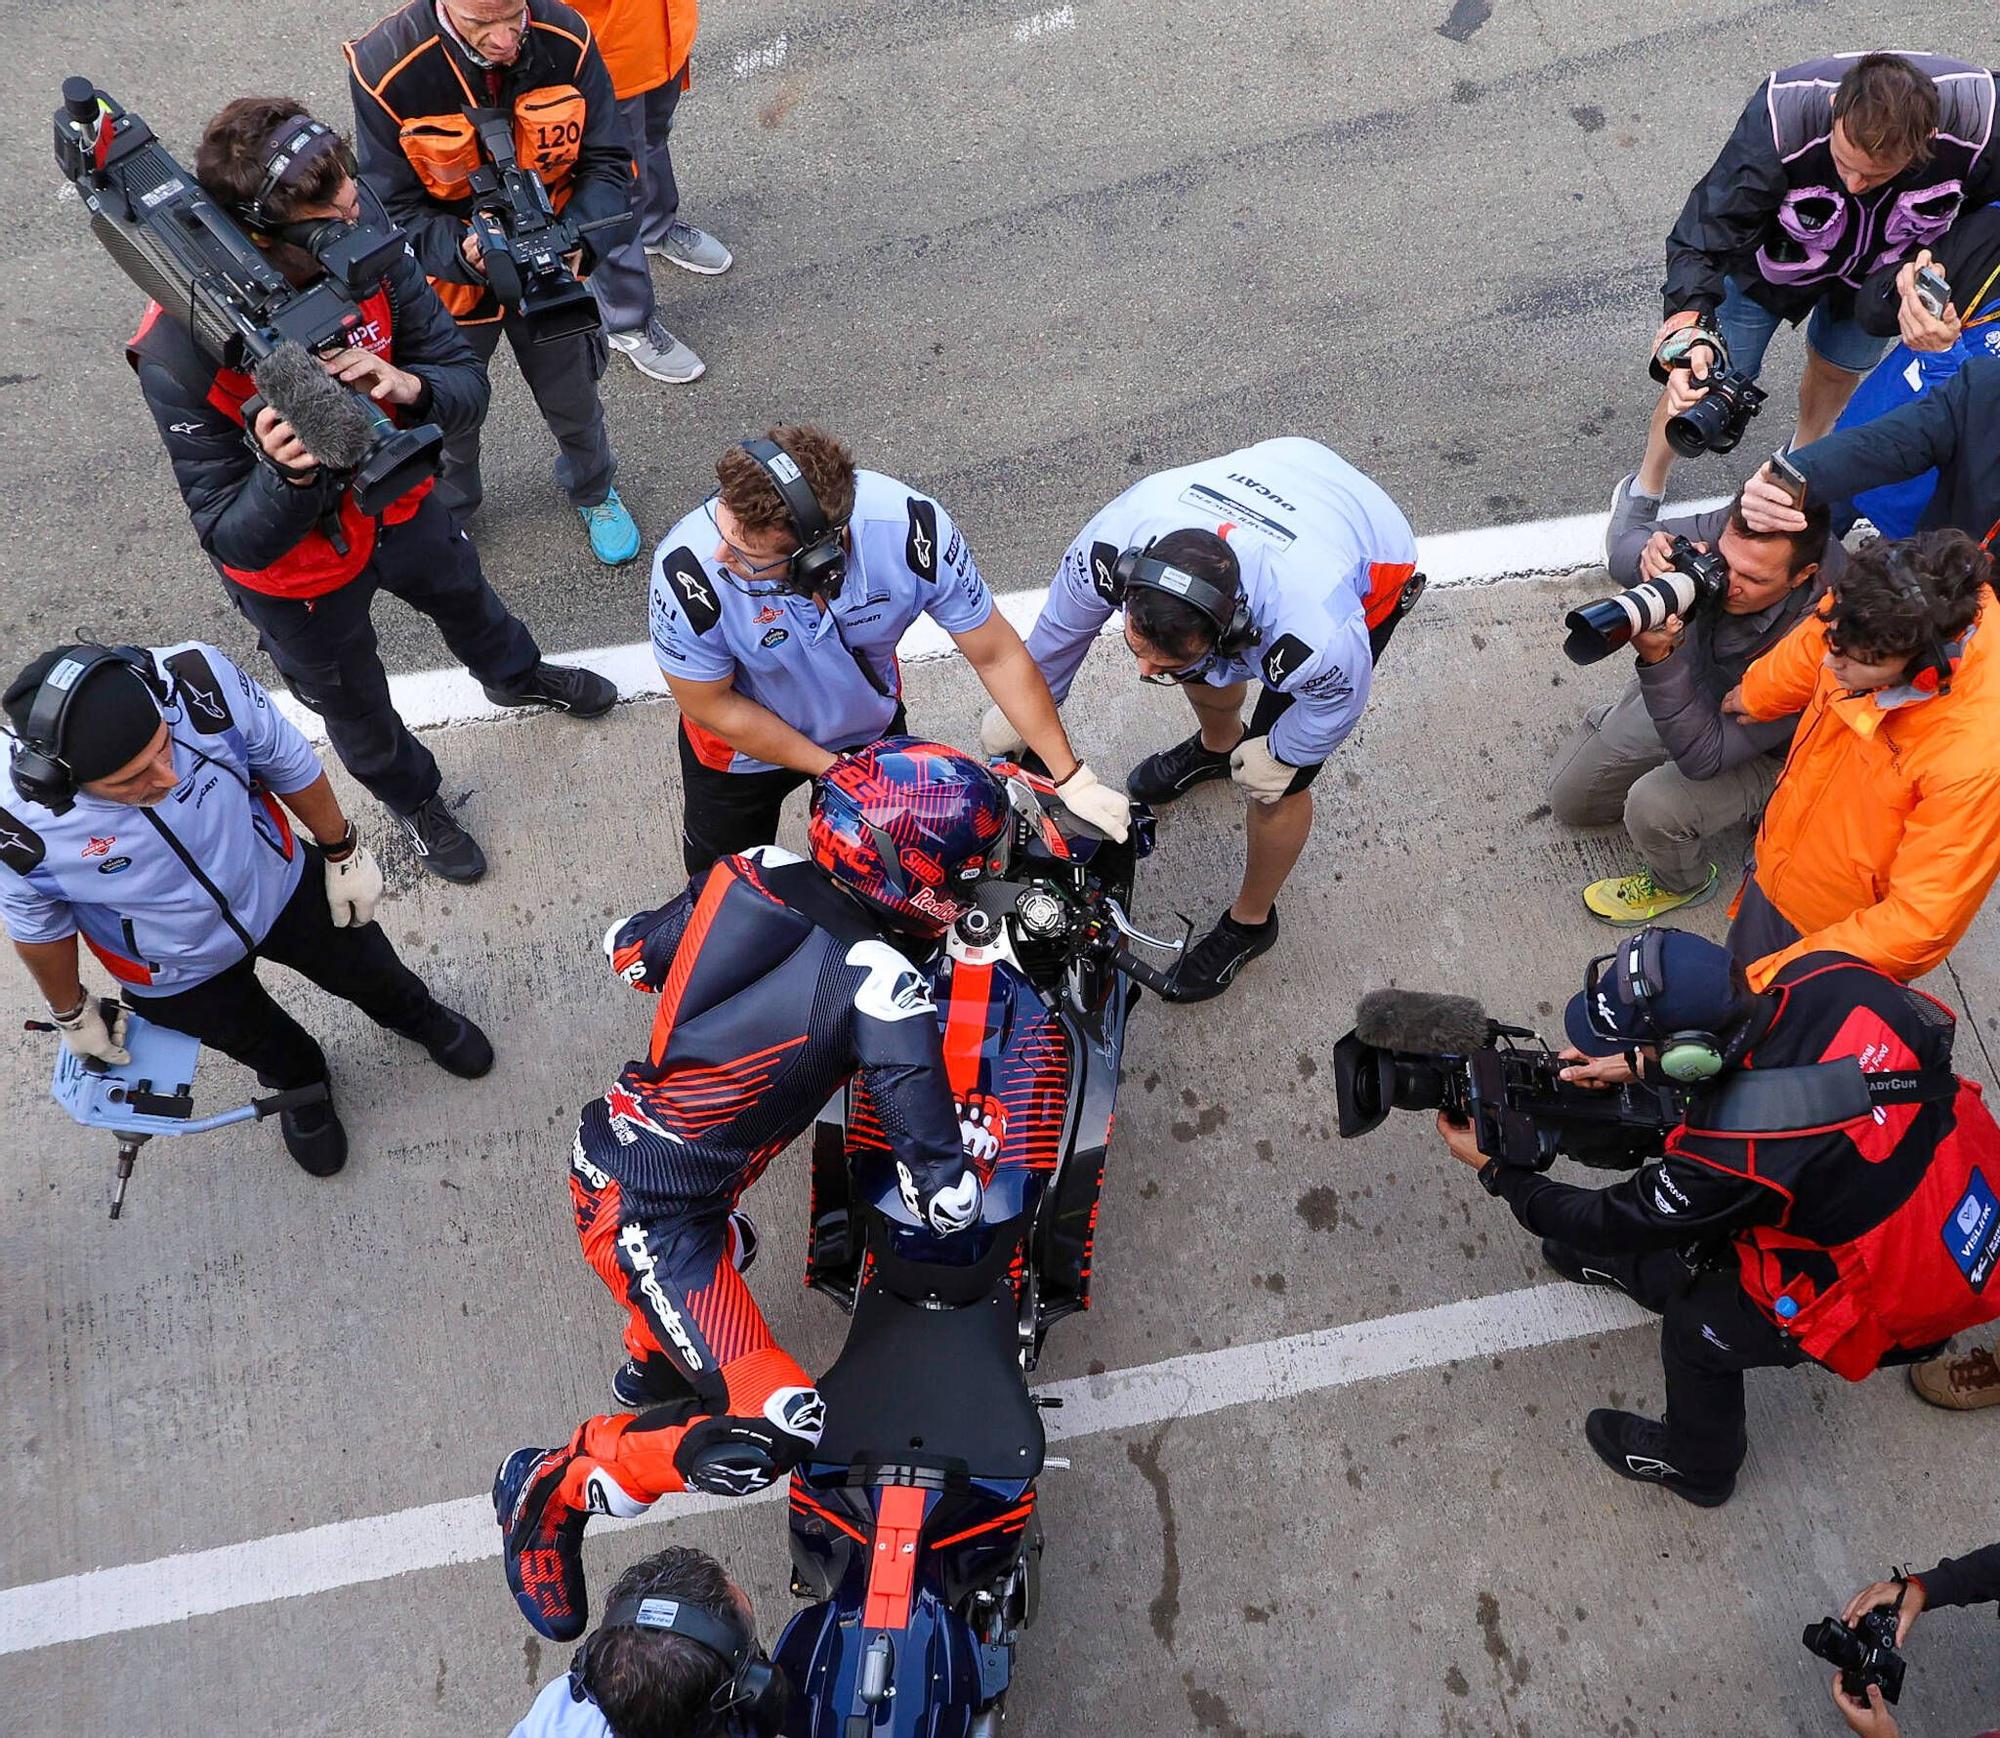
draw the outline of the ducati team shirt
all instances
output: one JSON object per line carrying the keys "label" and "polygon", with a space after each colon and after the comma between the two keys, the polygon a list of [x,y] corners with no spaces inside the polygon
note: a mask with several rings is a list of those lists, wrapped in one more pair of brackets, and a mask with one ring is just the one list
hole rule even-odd
{"label": "ducati team shirt", "polygon": [[[657,547],[648,602],[654,656],[666,676],[697,681],[723,680],[822,747],[845,750],[880,738],[897,708],[901,685],[896,644],[920,614],[928,614],[950,635],[966,634],[986,623],[994,601],[960,532],[938,502],[883,474],[860,470],[849,528],[850,550],[844,583],[828,608],[780,591],[774,579],[746,580],[727,571],[715,557],[720,538],[708,503],[686,515]],[[682,717],[697,756],[709,767],[741,773],[775,770]]]}
{"label": "ducati team shirt", "polygon": [[1268,750],[1285,765],[1306,766],[1322,762],[1355,727],[1367,702],[1373,667],[1364,601],[1380,587],[1396,588],[1414,572],[1417,544],[1406,517],[1379,486],[1316,440],[1288,436],[1154,475],[1131,486],[1089,521],[1066,552],[1027,645],[1058,703],[1064,700],[1090,645],[1115,609],[1113,568],[1120,553],[1182,529],[1204,529],[1221,535],[1236,553],[1257,639],[1236,658],[1213,657],[1198,679],[1217,688],[1252,678],[1296,701],[1271,730]]}

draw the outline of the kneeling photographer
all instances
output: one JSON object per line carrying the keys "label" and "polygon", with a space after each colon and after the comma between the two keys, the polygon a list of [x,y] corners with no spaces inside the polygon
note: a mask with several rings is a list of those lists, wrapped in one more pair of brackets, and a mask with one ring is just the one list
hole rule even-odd
{"label": "kneeling photographer", "polygon": [[[1899,1654],[1919,1616],[1927,1610],[2000,1601],[2000,1542],[1956,1558],[1946,1558],[1922,1572],[1897,1571],[1890,1579],[1873,1583],[1852,1597],[1839,1621],[1830,1619],[1807,1632],[1807,1646],[1844,1666],[1833,1680],[1833,1702],[1851,1730],[1865,1738],[1897,1738],[1900,1728],[1884,1703],[1898,1700],[1905,1663]],[[1824,1637],[1838,1644],[1832,1650],[1820,1644]]]}
{"label": "kneeling photographer", "polygon": [[[336,460],[365,399],[450,436],[479,425],[490,395],[484,372],[404,248],[380,247],[348,297],[352,343],[328,355],[285,341],[309,298],[309,287],[333,282],[319,255],[389,227],[356,179],[346,145],[289,98],[240,97],[208,123],[195,159],[203,209],[190,213],[186,233],[208,226],[249,257],[229,261],[232,272],[263,273],[270,326],[250,348],[239,331],[219,342],[200,292],[171,311],[155,300],[127,349],[203,548],[294,694],[325,719],[329,740],[350,772],[394,815],[425,868],[451,881],[476,881],[486,860],[440,794],[441,770],[396,714],[369,614],[376,590],[386,590],[432,619],[449,647],[500,705],[551,705],[590,718],[608,711],[617,699],[613,685],[591,672],[544,663],[533,638],[493,591],[471,546],[433,496],[429,474],[401,474],[370,499],[359,475]],[[101,123],[136,141],[144,124],[109,110]]]}
{"label": "kneeling photographer", "polygon": [[1681,1120],[1664,1134],[1662,1155],[1604,1190],[1553,1182],[1537,1169],[1481,1150],[1482,1119],[1457,1125],[1442,1111],[1438,1127],[1451,1151],[1538,1236],[1551,1267],[1576,1283],[1615,1287],[1660,1315],[1666,1406],[1661,1420],[1604,1408],[1589,1413],[1584,1430],[1592,1449],[1621,1477],[1660,1485],[1699,1507],[1726,1503],[1747,1452],[1743,1372],[1815,1361],[1852,1381],[1932,1349],[1954,1330],[2000,1315],[2000,1288],[1983,1289],[2000,1254],[2000,1201],[1985,1180],[2000,1166],[2000,1134],[1974,1087],[1951,1073],[1952,1015],[1941,1005],[1848,956],[1819,953],[1791,963],[1758,995],[1721,946],[1678,930],[1649,928],[1595,963],[1565,1016],[1571,1087],[1610,1087],[1642,1077],[1685,1090]]}
{"label": "kneeling photographer", "polygon": [[1792,735],[1792,718],[1751,725],[1721,712],[1721,701],[1751,665],[1808,613],[1846,560],[1822,507],[1811,512],[1804,529],[1773,536],[1749,529],[1736,502],[1707,513],[1659,521],[1658,499],[1624,490],[1611,522],[1606,551],[1612,580],[1633,590],[1573,613],[1568,653],[1576,662],[1594,662],[1627,643],[1636,655],[1636,675],[1616,700],[1593,706],[1554,764],[1547,793],[1555,819],[1570,827],[1601,827],[1622,821],[1641,862],[1636,871],[1586,885],[1582,901],[1595,919],[1616,926],[1638,926],[1712,897],[1720,881],[1708,841],[1730,825],[1754,824],[1774,786]]}

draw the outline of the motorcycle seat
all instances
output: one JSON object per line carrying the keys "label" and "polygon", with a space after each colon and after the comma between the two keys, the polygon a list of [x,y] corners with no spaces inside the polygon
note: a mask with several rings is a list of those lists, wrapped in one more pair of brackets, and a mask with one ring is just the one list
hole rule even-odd
{"label": "motorcycle seat", "polygon": [[812,1460],[837,1464],[900,1463],[938,1466],[982,1478],[1033,1478],[1044,1464],[1045,1436],[1039,1411],[1028,1391],[1018,1358],[1017,1309],[1012,1286],[1001,1280],[983,1301],[951,1309],[926,1309],[873,1284],[858,1298],[847,1340],[838,1358],[816,1385],[827,1407],[827,1425]]}

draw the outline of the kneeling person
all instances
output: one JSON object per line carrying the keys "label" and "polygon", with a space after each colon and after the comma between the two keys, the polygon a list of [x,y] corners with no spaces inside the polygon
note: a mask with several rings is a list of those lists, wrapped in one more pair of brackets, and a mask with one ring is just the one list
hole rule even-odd
{"label": "kneeling person", "polygon": [[1598,827],[1622,821],[1642,864],[1635,873],[1591,883],[1582,898],[1593,917],[1616,926],[1636,926],[1711,898],[1720,880],[1709,842],[1727,826],[1756,823],[1782,769],[1796,717],[1751,723],[1723,712],[1721,702],[1750,666],[1806,617],[1845,564],[1845,550],[1829,533],[1827,509],[1816,505],[1800,531],[1773,535],[1750,530],[1739,501],[1707,513],[1658,522],[1658,500],[1627,489],[1620,494],[1606,543],[1612,582],[1625,588],[1668,572],[1676,535],[1720,555],[1729,572],[1726,594],[1633,639],[1636,675],[1617,700],[1593,707],[1558,759],[1547,794],[1555,819],[1570,827]]}
{"label": "kneeling person", "polygon": [[[1236,896],[1217,924],[1174,969],[1173,999],[1192,1002],[1217,996],[1277,938],[1276,897],[1303,849],[1314,816],[1309,788],[1323,763],[1361,720],[1377,660],[1421,591],[1414,535],[1402,513],[1382,489],[1317,441],[1285,437],[1152,476],[1129,488],[1086,524],[1063,558],[1027,646],[1060,703],[1104,623],[1123,605],[1125,642],[1145,681],[1181,685],[1200,724],[1195,735],[1142,761],[1126,781],[1131,798],[1157,806],[1210,779],[1233,778],[1249,797],[1247,862]],[[981,744],[993,755],[1015,746],[1003,718],[987,714]],[[1254,676],[1263,686],[1247,730],[1240,717],[1247,682]]]}
{"label": "kneeling person", "polygon": [[1009,807],[997,781],[973,759],[936,745],[895,737],[835,762],[814,791],[810,862],[770,847],[721,859],[668,906],[628,918],[605,937],[613,969],[635,988],[660,997],[647,1059],[628,1063],[606,1095],[583,1108],[572,1162],[571,1199],[587,1259],[628,1309],[625,1362],[611,1384],[623,1413],[591,1418],[558,1450],[518,1449],[501,1468],[494,1492],[510,1586],[530,1624],[557,1641],[580,1634],[587,1614],[579,1545],[588,1513],[638,1514],[664,1494],[689,1488],[740,1496],[769,1485],[818,1441],[825,1408],[802,1368],[776,1344],[741,1276],[757,1245],[737,1202],[774,1156],[805,1131],[828,1098],[859,1072],[881,1109],[900,1196],[914,1229],[953,1234],[978,1218],[982,1186],[966,1160],[933,1003],[909,952],[927,950],[964,909],[1004,835]]}

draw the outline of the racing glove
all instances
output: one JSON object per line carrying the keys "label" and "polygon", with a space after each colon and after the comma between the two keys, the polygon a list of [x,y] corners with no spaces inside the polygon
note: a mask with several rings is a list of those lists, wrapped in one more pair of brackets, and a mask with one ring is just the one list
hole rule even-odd
{"label": "racing glove", "polygon": [[86,995],[80,1006],[67,1015],[51,1012],[55,1026],[59,1029],[64,1047],[79,1060],[99,1062],[111,1066],[130,1064],[131,1056],[124,1044],[128,1023],[128,1011],[108,998],[97,998]]}
{"label": "racing glove", "polygon": [[333,922],[336,928],[359,927],[371,922],[384,890],[383,876],[371,852],[359,841],[351,823],[341,843],[325,852],[325,888]]}
{"label": "racing glove", "polygon": [[1122,843],[1127,839],[1130,829],[1130,800],[1123,794],[1104,786],[1084,763],[1080,763],[1068,779],[1056,787],[1056,794],[1071,812],[1097,830]]}
{"label": "racing glove", "polygon": [[899,1190],[904,1206],[939,1235],[950,1235],[965,1229],[979,1219],[984,1191],[976,1172],[968,1165],[957,1182],[928,1192],[928,1199],[922,1199],[915,1177],[908,1166],[899,1160],[897,1166]]}
{"label": "racing glove", "polygon": [[1232,780],[1243,788],[1252,800],[1265,804],[1275,803],[1288,794],[1292,781],[1299,769],[1275,759],[1269,749],[1267,736],[1245,737],[1232,752],[1230,759]]}
{"label": "racing glove", "polygon": [[1026,749],[1025,741],[1019,734],[998,705],[993,705],[983,714],[979,728],[979,739],[982,750],[988,759],[1002,759],[1017,762]]}

